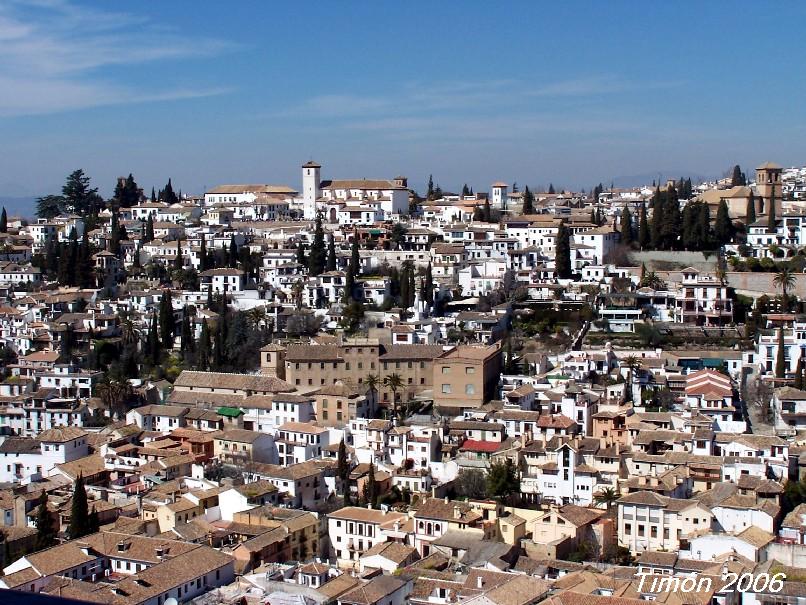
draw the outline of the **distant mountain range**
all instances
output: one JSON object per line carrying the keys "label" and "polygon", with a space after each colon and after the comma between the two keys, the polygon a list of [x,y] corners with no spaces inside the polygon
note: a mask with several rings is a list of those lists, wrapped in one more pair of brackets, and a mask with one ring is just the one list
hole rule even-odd
{"label": "distant mountain range", "polygon": [[[621,176],[617,177],[612,180],[614,186],[618,188],[630,188],[645,185],[651,185],[653,181],[664,183],[671,178],[678,180],[681,178],[690,178],[693,184],[715,179],[711,176],[706,176],[683,170],[681,171],[660,171],[629,176]],[[606,189],[611,183],[603,183]]]}
{"label": "distant mountain range", "polygon": [[34,218],[36,210],[36,203],[37,197],[31,196],[16,197],[0,195],[0,206],[5,207],[7,212],[8,216],[21,216],[27,218]]}

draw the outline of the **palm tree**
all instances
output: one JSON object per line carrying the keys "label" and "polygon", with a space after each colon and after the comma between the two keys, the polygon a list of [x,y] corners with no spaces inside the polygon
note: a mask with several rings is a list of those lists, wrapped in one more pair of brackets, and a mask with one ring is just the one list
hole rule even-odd
{"label": "palm tree", "polygon": [[612,506],[620,497],[614,488],[610,487],[606,487],[594,495],[594,502],[599,505],[603,504],[606,505],[607,510],[610,510]]}
{"label": "palm tree", "polygon": [[251,309],[247,312],[248,319],[252,326],[255,330],[259,330],[265,324],[266,318],[266,310],[265,306],[258,306]]}
{"label": "palm tree", "polygon": [[628,371],[625,390],[625,401],[630,401],[632,398],[632,389],[634,373],[640,369],[641,363],[637,357],[631,355],[624,358],[621,363],[622,367],[626,367]]}
{"label": "palm tree", "polygon": [[377,403],[377,387],[380,382],[380,376],[373,374],[369,374],[364,378],[364,382],[365,382],[376,403]]}
{"label": "palm tree", "polygon": [[133,393],[132,385],[126,378],[112,378],[106,375],[96,387],[96,393],[101,399],[111,414],[121,416],[125,411],[124,404],[130,398]]}
{"label": "palm tree", "polygon": [[773,284],[777,287],[781,289],[782,295],[782,304],[784,311],[788,311],[788,292],[795,287],[796,279],[793,270],[788,265],[784,265],[777,274],[773,277]]}
{"label": "palm tree", "polygon": [[383,384],[391,390],[393,395],[393,417],[397,416],[397,391],[402,388],[404,383],[402,378],[398,373],[393,373],[386,376],[383,380]]}

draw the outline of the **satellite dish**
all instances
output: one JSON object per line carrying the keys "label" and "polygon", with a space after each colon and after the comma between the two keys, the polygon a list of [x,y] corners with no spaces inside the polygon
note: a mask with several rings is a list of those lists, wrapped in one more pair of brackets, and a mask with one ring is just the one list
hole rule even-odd
{"label": "satellite dish", "polygon": [[169,598],[165,600],[164,605],[178,605],[178,603],[177,599],[173,597],[169,597]]}

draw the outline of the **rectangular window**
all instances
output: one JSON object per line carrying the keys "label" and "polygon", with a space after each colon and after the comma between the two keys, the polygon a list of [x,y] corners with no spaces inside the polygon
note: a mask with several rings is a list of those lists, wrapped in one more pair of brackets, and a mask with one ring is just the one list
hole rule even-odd
{"label": "rectangular window", "polygon": [[449,394],[452,392],[451,385],[449,384],[442,384],[442,393],[445,394]]}
{"label": "rectangular window", "polygon": [[466,374],[474,374],[475,372],[475,367],[466,367],[465,370]]}

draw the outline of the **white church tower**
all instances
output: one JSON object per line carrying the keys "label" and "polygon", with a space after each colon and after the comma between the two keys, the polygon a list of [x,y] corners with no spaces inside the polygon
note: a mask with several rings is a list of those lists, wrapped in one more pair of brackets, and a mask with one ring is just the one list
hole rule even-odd
{"label": "white church tower", "polygon": [[320,185],[321,181],[320,176],[321,165],[313,161],[309,161],[302,165],[303,201],[304,218],[307,220],[312,220],[316,218],[316,201],[321,195],[321,190]]}
{"label": "white church tower", "polygon": [[508,184],[499,181],[492,184],[492,192],[491,207],[498,209],[505,210],[507,205],[507,194]]}

